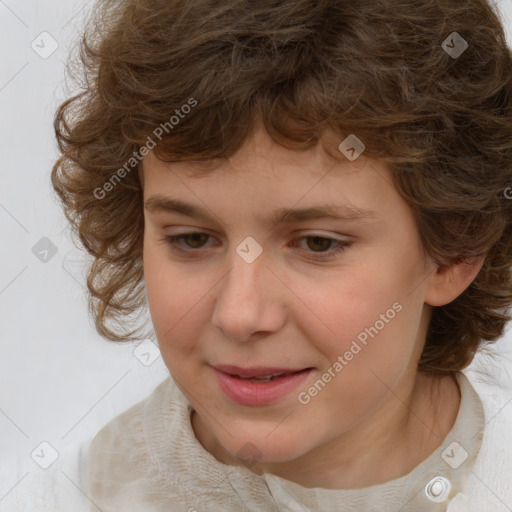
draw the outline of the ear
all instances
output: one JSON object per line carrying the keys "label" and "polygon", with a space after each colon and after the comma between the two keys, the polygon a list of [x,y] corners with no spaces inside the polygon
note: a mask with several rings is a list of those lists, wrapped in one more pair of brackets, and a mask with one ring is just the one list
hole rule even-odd
{"label": "ear", "polygon": [[431,274],[428,287],[425,296],[424,301],[431,306],[441,306],[452,302],[468,288],[479,272],[485,260],[485,255],[480,257],[468,258],[456,263],[440,266]]}

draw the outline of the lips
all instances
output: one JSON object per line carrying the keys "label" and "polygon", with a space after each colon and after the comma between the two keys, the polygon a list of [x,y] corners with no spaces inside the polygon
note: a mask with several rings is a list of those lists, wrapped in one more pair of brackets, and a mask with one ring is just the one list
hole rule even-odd
{"label": "lips", "polygon": [[252,406],[265,406],[286,399],[290,399],[292,391],[305,382],[313,371],[313,368],[303,368],[295,369],[291,368],[261,367],[243,368],[229,365],[213,366],[214,372],[219,388],[228,399],[241,405]]}
{"label": "lips", "polygon": [[268,379],[287,376],[300,372],[307,368],[299,368],[295,369],[271,367],[259,367],[245,368],[229,365],[220,365],[215,367],[216,369],[230,375],[244,379]]}

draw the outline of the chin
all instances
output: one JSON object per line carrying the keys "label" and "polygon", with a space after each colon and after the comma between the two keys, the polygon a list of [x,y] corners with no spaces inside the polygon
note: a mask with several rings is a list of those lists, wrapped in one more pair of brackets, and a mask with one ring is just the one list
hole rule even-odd
{"label": "chin", "polygon": [[[303,455],[315,447],[311,443],[311,439],[307,440],[302,438],[296,434],[296,429],[287,432],[284,428],[280,435],[277,435],[277,430],[270,435],[268,434],[273,430],[265,430],[262,434],[261,430],[256,433],[245,432],[243,435],[234,433],[232,438],[228,436],[220,441],[224,448],[235,458],[245,460],[247,465],[250,467],[252,463],[283,463],[291,461]],[[295,430],[295,434],[291,433]]]}

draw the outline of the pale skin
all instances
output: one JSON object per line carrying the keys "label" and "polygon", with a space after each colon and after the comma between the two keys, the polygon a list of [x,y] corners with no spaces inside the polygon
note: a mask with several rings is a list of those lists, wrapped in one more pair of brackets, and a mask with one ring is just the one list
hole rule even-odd
{"label": "pale skin", "polygon": [[[438,268],[422,251],[418,231],[409,208],[391,184],[391,174],[384,163],[361,156],[352,163],[341,155],[337,162],[327,156],[320,144],[305,151],[290,150],[277,144],[259,127],[232,158],[218,162],[205,176],[193,177],[186,173],[194,163],[163,163],[152,152],[143,159],[144,202],[156,196],[181,200],[206,211],[208,218],[196,218],[177,212],[145,208],[144,271],[149,308],[162,356],[174,380],[193,406],[192,427],[200,444],[224,464],[242,465],[235,455],[249,441],[263,454],[251,470],[259,474],[269,472],[307,487],[346,489],[376,485],[407,474],[439,447],[455,422],[461,396],[454,377],[433,378],[416,372],[433,307],[451,302],[469,286],[480,269],[484,258]],[[211,365],[264,366],[315,368],[299,391],[308,389],[349,347],[358,334],[373,324],[397,301],[403,308],[306,406],[298,402],[295,391],[271,405],[253,407],[232,402],[218,387]],[[272,225],[267,219],[274,210],[328,205],[348,205],[373,212],[373,216],[353,220],[328,218],[306,219]],[[236,247],[250,235],[264,248],[262,254],[250,265],[236,253]],[[174,252],[165,236],[202,232],[209,236],[186,237],[175,243],[183,252]],[[336,148],[341,139],[327,133],[322,142]],[[335,253],[336,241],[352,244]]]}

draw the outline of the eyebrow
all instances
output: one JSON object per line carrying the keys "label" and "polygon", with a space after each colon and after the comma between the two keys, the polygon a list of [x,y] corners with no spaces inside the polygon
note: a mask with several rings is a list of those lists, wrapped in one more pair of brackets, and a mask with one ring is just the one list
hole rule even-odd
{"label": "eyebrow", "polygon": [[[321,219],[323,218],[348,221],[376,219],[378,216],[376,211],[362,209],[351,205],[332,205],[326,204],[326,205],[297,209],[282,208],[275,210],[266,218],[260,215],[256,217],[260,222],[274,224],[295,222],[299,221]],[[148,198],[144,203],[145,208],[151,212],[156,212],[161,211],[171,213],[176,213],[200,220],[207,221],[211,221],[213,216],[208,214],[207,210],[180,200],[159,195]]]}

